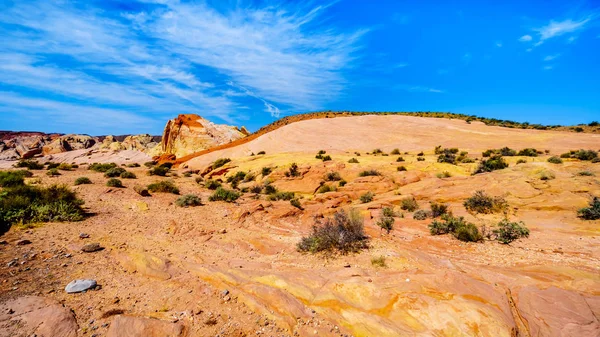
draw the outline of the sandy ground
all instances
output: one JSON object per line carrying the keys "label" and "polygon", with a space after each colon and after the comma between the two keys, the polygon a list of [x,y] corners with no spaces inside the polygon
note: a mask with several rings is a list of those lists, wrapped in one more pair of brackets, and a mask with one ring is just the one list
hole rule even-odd
{"label": "sandy ground", "polygon": [[[87,149],[77,150],[35,158],[33,158],[41,163],[44,163],[49,161],[59,163],[70,163],[74,164],[91,163],[108,163],[113,162],[120,165],[122,164],[137,163],[141,164],[153,160],[150,156],[140,151],[131,150],[117,151],[113,151],[106,149],[101,149],[94,148],[92,149]],[[16,161],[0,161],[0,169],[7,169],[12,168]]]}
{"label": "sandy ground", "polygon": [[[298,147],[283,141],[308,139],[282,132],[268,142],[246,144],[255,152],[265,148],[266,156],[236,156],[212,178],[222,180],[240,170],[257,174],[255,181],[239,185],[243,187],[270,182],[280,190],[297,192],[304,210],[295,209],[288,201],[267,201],[265,196],[246,193],[234,203],[208,202],[211,191],[196,183],[197,174],[186,178],[180,168],[177,175],[168,178],[147,176],[144,168],[131,169],[139,178],[124,181],[125,188],[109,188],[103,175],[80,168],[52,179],[39,170],[28,182],[72,184],[77,177],[88,176],[94,184],[73,187],[83,200],[90,216],[82,222],[41,224],[27,228],[15,226],[0,239],[0,304],[25,295],[35,295],[55,301],[74,311],[78,336],[123,336],[110,328],[127,326],[122,317],[146,317],[159,319],[149,321],[184,327],[182,334],[162,333],[171,336],[534,336],[599,336],[600,324],[600,222],[577,219],[576,209],[586,206],[592,196],[600,196],[600,165],[570,159],[559,165],[546,162],[548,157],[570,148],[598,146],[593,135],[541,133],[519,130],[522,142],[507,143],[509,138],[471,136],[456,139],[456,135],[489,128],[444,120],[431,128],[444,127],[454,136],[421,134],[422,143],[383,138],[378,146],[373,139],[356,148],[401,148],[405,162],[396,162],[397,156],[354,155],[334,132],[319,145],[313,140]],[[429,201],[446,202],[453,213],[479,225],[492,226],[504,217],[500,214],[474,216],[466,212],[463,203],[476,189],[507,198],[510,221],[523,221],[531,231],[530,237],[505,245],[492,241],[465,243],[448,236],[430,236],[428,226],[432,220],[414,220],[412,212],[402,211],[399,206],[404,198],[415,197],[421,209],[429,209]],[[316,218],[354,207],[363,216],[370,247],[362,253],[330,257],[300,253],[295,246],[311,230]],[[550,150],[550,154],[534,158],[508,157],[510,168],[472,177],[476,164],[438,164],[432,147],[439,144],[446,146],[501,147],[508,144],[515,148],[534,147]],[[197,194],[205,205],[186,209],[173,205],[178,195],[158,193],[143,198],[133,191],[134,184],[144,185],[169,178],[186,194]],[[96,278],[102,289],[76,294],[66,294],[65,284],[80,278]],[[335,192],[315,193],[326,172],[338,172],[348,183]],[[383,206],[392,206],[398,215],[390,235],[375,226]],[[330,151],[333,160],[325,163],[313,157],[324,144],[340,147]],[[96,241],[106,249],[92,253],[81,253],[81,246]],[[293,161],[299,164],[300,177],[290,178],[283,175]],[[359,171],[376,168],[383,175],[374,177],[359,177]],[[374,201],[362,204],[358,197],[367,191],[375,192]],[[425,161],[418,161],[414,148],[426,150]],[[383,256],[385,267],[374,266],[370,260]],[[273,173],[264,178],[260,173],[262,167],[273,167]],[[0,336],[19,336],[18,331],[5,329]],[[550,171],[556,178],[544,181],[539,178]],[[440,172],[450,172],[451,178],[437,178]],[[31,240],[31,245],[16,245],[22,239]],[[356,132],[357,141],[371,134]],[[0,328],[3,323],[7,313],[0,312]],[[90,239],[79,239],[80,233],[89,233]],[[502,129],[496,132],[511,134],[516,130]],[[358,164],[347,163],[352,156],[359,160]],[[578,172],[589,171],[592,176],[578,176]],[[399,173],[397,166],[404,165],[408,171]],[[517,159],[524,159],[528,162],[516,165]],[[473,159],[480,154],[470,150]]]}

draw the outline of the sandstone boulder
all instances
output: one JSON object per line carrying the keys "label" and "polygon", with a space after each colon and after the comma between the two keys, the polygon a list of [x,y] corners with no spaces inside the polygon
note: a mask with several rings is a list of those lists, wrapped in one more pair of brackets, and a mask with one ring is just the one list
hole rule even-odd
{"label": "sandstone boulder", "polygon": [[107,333],[107,337],[173,337],[184,336],[185,328],[182,323],[173,323],[166,321],[156,319],[117,315],[112,321],[109,329]]}
{"label": "sandstone boulder", "polygon": [[62,136],[56,139],[47,145],[43,146],[43,154],[45,155],[61,153],[70,151],[75,150],[86,149],[90,148],[96,144],[97,141],[98,140],[90,136],[84,135],[65,135],[67,136]]}
{"label": "sandstone boulder", "polygon": [[10,300],[0,305],[0,337],[40,336],[49,337],[77,337],[78,326],[74,315],[70,310],[54,300],[35,296],[25,296],[12,300]]}
{"label": "sandstone boulder", "polygon": [[160,150],[163,154],[172,154],[179,158],[199,151],[223,144],[225,144],[247,136],[248,132],[244,129],[241,130],[233,126],[215,124],[195,114],[188,114],[184,115],[180,115],[175,119],[168,121],[165,127],[163,134]]}

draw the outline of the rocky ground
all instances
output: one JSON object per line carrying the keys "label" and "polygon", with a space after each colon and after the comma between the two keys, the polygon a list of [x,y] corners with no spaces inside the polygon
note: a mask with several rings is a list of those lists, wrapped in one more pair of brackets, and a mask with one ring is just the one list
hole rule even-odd
{"label": "rocky ground", "polygon": [[[28,181],[46,185],[56,183],[72,185],[76,178],[87,175],[94,184],[71,187],[80,195],[90,216],[81,222],[15,226],[0,238],[0,336],[178,336],[466,336],[598,336],[600,332],[600,222],[577,219],[577,209],[586,206],[592,196],[600,196],[600,164],[568,159],[562,164],[547,163],[548,157],[562,152],[549,147],[550,153],[535,157],[506,157],[510,168],[474,176],[470,175],[477,164],[440,164],[430,147],[419,162],[416,150],[403,155],[405,162],[396,162],[397,155],[386,156],[335,150],[330,161],[322,162],[311,151],[232,156],[233,161],[203,177],[223,180],[239,171],[256,173],[255,181],[240,184],[240,188],[271,182],[281,191],[295,191],[304,209],[293,207],[289,201],[272,201],[249,192],[233,203],[207,201],[212,192],[196,182],[199,175],[183,176],[184,169],[176,169],[171,177],[147,176],[145,168],[133,168],[138,178],[124,181],[125,188],[106,188],[107,178],[81,167],[53,178],[38,170]],[[430,201],[447,203],[453,213],[479,225],[494,225],[503,215],[471,215],[464,209],[463,201],[481,188],[493,196],[504,196],[510,205],[509,216],[512,221],[523,221],[531,231],[530,236],[507,245],[488,240],[477,243],[464,243],[448,235],[430,236],[428,226],[432,220],[415,220],[412,213],[400,209],[401,200],[414,196],[422,209],[428,209]],[[329,216],[339,209],[356,208],[364,218],[370,248],[358,254],[327,256],[299,253],[295,245],[310,232],[316,217]],[[180,195],[194,194],[202,198],[203,206],[183,208],[174,205],[177,195],[157,193],[142,198],[132,187],[169,179],[181,189]],[[327,172],[338,172],[347,184],[334,192],[315,193]],[[397,215],[390,235],[375,226],[383,206],[393,207]],[[96,279],[98,287],[83,293],[66,293],[65,286],[75,279]],[[284,176],[293,161],[299,164],[300,177]],[[358,197],[368,190],[376,194],[373,201],[362,204]],[[382,176],[359,177],[359,171],[376,168]],[[104,249],[84,252],[82,247],[96,242]],[[384,257],[385,267],[372,264],[372,258]],[[262,177],[261,167],[273,167],[273,173]],[[541,175],[550,171],[556,178],[542,181]],[[451,177],[437,178],[441,172],[449,172]],[[469,148],[473,159],[481,154]],[[579,176],[581,171],[588,171],[593,175]],[[360,163],[347,163],[354,156]],[[516,165],[517,159],[524,159],[528,162]],[[396,171],[402,164],[408,171]]]}

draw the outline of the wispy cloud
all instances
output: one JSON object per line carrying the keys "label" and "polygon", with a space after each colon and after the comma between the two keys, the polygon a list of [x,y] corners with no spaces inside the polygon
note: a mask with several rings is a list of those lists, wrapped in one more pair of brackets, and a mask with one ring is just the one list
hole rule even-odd
{"label": "wispy cloud", "polygon": [[445,93],[445,90],[442,90],[431,87],[424,86],[398,85],[394,88],[401,90],[418,93]]}
{"label": "wispy cloud", "polygon": [[545,61],[551,61],[556,59],[556,58],[560,57],[560,54],[555,54],[551,55],[548,55],[542,59]]}
{"label": "wispy cloud", "polygon": [[519,41],[523,42],[527,42],[532,40],[532,36],[530,35],[524,35],[519,38]]}
{"label": "wispy cloud", "polygon": [[503,45],[504,44],[500,41],[496,41],[495,46],[499,48],[501,48]]}
{"label": "wispy cloud", "polygon": [[[542,45],[547,41],[554,38],[571,34],[574,34],[586,29],[590,22],[594,20],[596,16],[594,15],[588,15],[579,19],[573,19],[571,18],[560,21],[552,20],[546,25],[532,29],[532,31],[536,33],[537,37],[537,41],[532,45],[535,47]],[[525,42],[529,42],[533,41],[533,37],[528,34],[520,37],[518,41]],[[570,36],[567,41],[570,43],[574,41],[578,37],[574,36]]]}
{"label": "wispy cloud", "polygon": [[43,114],[56,109],[65,109],[74,114],[72,118],[76,121],[91,109],[97,108],[132,116],[149,115],[144,120],[162,120],[177,113],[195,113],[229,122],[239,120],[238,109],[246,109],[249,100],[261,105],[265,112],[277,117],[282,111],[316,110],[342,93],[346,84],[344,70],[352,66],[366,30],[342,33],[324,23],[323,15],[329,6],[309,7],[298,5],[235,8],[226,12],[218,11],[204,3],[181,3],[177,1],[147,1],[143,7],[133,5],[126,11],[108,8],[96,8],[86,3],[39,1],[15,2],[0,11],[0,33],[4,37],[0,54],[0,87],[21,93],[2,103],[5,109],[21,110],[32,102],[44,102]]}

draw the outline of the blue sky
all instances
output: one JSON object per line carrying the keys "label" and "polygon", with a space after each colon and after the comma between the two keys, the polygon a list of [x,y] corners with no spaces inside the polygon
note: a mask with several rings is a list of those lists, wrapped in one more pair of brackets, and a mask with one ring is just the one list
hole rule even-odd
{"label": "blue sky", "polygon": [[246,126],[252,131],[284,115],[321,110],[386,111],[446,111],[545,124],[574,124],[600,120],[600,5],[592,1],[505,1],[494,4],[481,1],[293,1],[275,1],[80,0],[31,1],[5,0],[0,5],[0,129],[92,134],[161,133],[166,120],[180,113],[197,113],[215,122]]}

